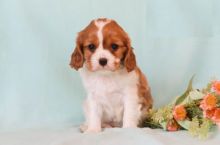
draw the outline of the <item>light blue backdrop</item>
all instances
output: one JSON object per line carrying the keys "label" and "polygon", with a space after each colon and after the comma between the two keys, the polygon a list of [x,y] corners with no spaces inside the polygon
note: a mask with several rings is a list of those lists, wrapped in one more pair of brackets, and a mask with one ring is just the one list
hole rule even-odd
{"label": "light blue backdrop", "polygon": [[0,130],[18,128],[41,127],[49,126],[53,127],[77,124],[83,120],[81,104],[85,96],[85,92],[82,86],[80,77],[78,73],[69,67],[70,56],[73,50],[76,34],[90,22],[90,20],[99,17],[106,17],[115,19],[129,34],[132,40],[139,65],[146,75],[147,74],[154,98],[156,107],[166,104],[175,96],[182,93],[190,77],[196,73],[195,85],[201,87],[213,77],[220,78],[220,18],[219,14],[220,4],[220,0],[107,0],[0,0]]}

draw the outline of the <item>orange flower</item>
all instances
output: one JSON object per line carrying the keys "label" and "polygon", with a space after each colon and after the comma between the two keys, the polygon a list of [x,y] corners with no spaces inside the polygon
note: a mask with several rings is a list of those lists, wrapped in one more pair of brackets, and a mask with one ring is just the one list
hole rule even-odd
{"label": "orange flower", "polygon": [[179,126],[176,121],[172,120],[170,120],[169,122],[168,120],[167,126],[167,130],[170,131],[177,131],[179,128]]}
{"label": "orange flower", "polygon": [[212,118],[213,121],[217,123],[220,123],[220,108],[216,108],[214,114]]}
{"label": "orange flower", "polygon": [[212,89],[218,94],[220,94],[220,81],[214,81],[212,85]]}
{"label": "orange flower", "polygon": [[185,107],[182,105],[178,105],[174,107],[173,111],[173,115],[176,120],[184,120],[186,117],[187,112],[186,111]]}
{"label": "orange flower", "polygon": [[208,110],[204,110],[203,113],[204,117],[207,118],[211,119],[214,115],[216,109],[214,108],[215,109]]}
{"label": "orange flower", "polygon": [[203,99],[200,104],[200,108],[202,108],[204,110],[210,110],[216,107],[217,99],[214,95],[210,94],[206,95]]}

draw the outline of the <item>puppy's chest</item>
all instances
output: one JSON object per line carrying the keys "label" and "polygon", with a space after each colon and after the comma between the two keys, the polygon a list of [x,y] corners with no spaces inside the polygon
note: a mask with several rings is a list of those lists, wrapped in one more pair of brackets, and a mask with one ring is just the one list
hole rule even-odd
{"label": "puppy's chest", "polygon": [[86,80],[87,84],[84,84],[87,86],[87,90],[90,90],[88,91],[93,92],[97,94],[103,94],[107,95],[108,93],[112,93],[119,92],[123,90],[122,83],[123,85],[123,80],[119,80],[119,78],[117,77],[92,77]]}
{"label": "puppy's chest", "polygon": [[132,73],[121,72],[110,75],[105,75],[93,73],[87,72],[82,71],[81,74],[83,81],[83,83],[88,93],[94,93],[98,95],[106,95],[114,93],[123,93],[123,90],[127,87],[133,85],[135,85],[137,80],[136,74],[134,72]]}
{"label": "puppy's chest", "polygon": [[[91,94],[96,97],[98,97],[94,99],[101,102],[104,104],[114,104],[110,106],[112,106],[120,104],[128,90],[127,88],[130,88],[137,87],[137,83],[138,79],[137,75],[134,71],[129,73],[125,70],[120,70],[114,73],[106,74],[99,74],[101,73],[87,71],[86,69],[82,69],[80,72],[81,78],[82,76],[83,83],[88,94],[88,95]],[[126,89],[126,93],[125,91]]]}
{"label": "puppy's chest", "polygon": [[99,102],[103,107],[107,108],[111,107],[114,108],[118,106],[121,106],[123,99],[123,84],[122,86],[123,81],[121,79],[121,83],[117,78],[118,77],[114,78],[99,77],[97,78],[91,78],[91,80],[89,80],[88,78],[87,83],[88,81],[86,89],[89,92],[87,93],[92,93],[98,103]]}
{"label": "puppy's chest", "polygon": [[95,99],[98,104],[102,107],[103,113],[103,122],[112,122],[117,123],[121,122],[123,109],[123,104],[124,94],[123,89],[127,83],[125,81],[123,77],[114,76],[106,77],[101,76],[97,76],[97,77],[86,78],[86,81],[83,83],[86,83],[85,86],[88,93],[92,93],[93,99]]}

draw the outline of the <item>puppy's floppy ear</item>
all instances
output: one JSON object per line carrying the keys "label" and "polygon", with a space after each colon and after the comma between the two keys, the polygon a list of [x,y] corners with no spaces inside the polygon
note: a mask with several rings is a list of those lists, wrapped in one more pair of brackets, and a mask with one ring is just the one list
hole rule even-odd
{"label": "puppy's floppy ear", "polygon": [[77,70],[83,66],[84,60],[83,53],[81,48],[79,44],[78,43],[73,53],[72,54],[70,64],[71,67]]}
{"label": "puppy's floppy ear", "polygon": [[133,51],[133,48],[132,47],[128,47],[128,49],[125,56],[124,63],[125,66],[128,72],[130,72],[135,69],[136,65],[136,60],[135,55]]}

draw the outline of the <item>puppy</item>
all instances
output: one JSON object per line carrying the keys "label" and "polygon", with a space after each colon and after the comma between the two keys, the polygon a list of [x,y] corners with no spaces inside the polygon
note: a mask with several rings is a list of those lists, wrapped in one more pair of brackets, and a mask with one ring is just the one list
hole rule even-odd
{"label": "puppy", "polygon": [[125,31],[113,20],[105,18],[98,18],[100,19],[93,20],[86,28],[79,32],[76,41],[76,47],[73,53],[72,53],[70,65],[73,69],[79,70],[84,86],[87,92],[87,97],[84,104],[84,109],[86,121],[81,127],[82,132],[100,132],[102,128],[111,127],[124,127],[122,128],[138,127],[143,117],[152,106],[152,98],[150,88],[144,75],[138,67],[136,61],[129,37]]}

